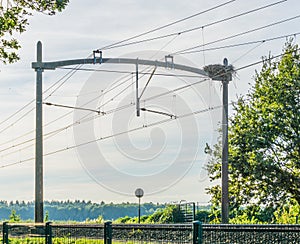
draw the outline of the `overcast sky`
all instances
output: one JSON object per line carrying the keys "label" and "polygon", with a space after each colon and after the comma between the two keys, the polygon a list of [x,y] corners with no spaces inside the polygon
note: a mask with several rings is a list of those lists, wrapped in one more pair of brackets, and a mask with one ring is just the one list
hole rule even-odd
{"label": "overcast sky", "polygon": [[[192,73],[186,73],[158,67],[142,97],[141,107],[178,116],[177,120],[166,115],[143,112],[138,119],[135,115],[135,100],[134,75],[122,73],[96,72],[79,70],[71,74],[66,69],[47,70],[43,73],[44,95],[45,102],[102,110],[104,114],[44,105],[44,154],[61,151],[44,157],[45,184],[44,189],[45,199],[52,200],[80,199],[110,202],[135,202],[134,189],[141,186],[146,192],[143,201],[164,202],[186,200],[206,204],[210,199],[204,189],[211,184],[204,169],[208,159],[204,152],[205,143],[213,145],[217,140],[222,110],[217,108],[221,103],[221,84],[217,81],[211,81]],[[124,57],[164,61],[164,55],[173,54],[174,62],[202,69],[205,65],[221,63],[225,57],[238,69],[258,61],[264,56],[280,54],[286,40],[280,37],[300,32],[299,17],[279,24],[275,23],[300,15],[300,4],[298,0],[277,1],[273,0],[233,1],[219,0],[185,1],[173,0],[155,1],[133,0],[113,1],[91,0],[79,1],[71,0],[69,5],[63,12],[51,17],[40,13],[30,17],[29,25],[25,33],[16,36],[21,42],[22,48],[19,52],[21,59],[18,63],[7,65],[0,64],[0,97],[1,101],[0,126],[1,135],[0,140],[0,200],[34,200],[34,160],[26,160],[34,157],[34,103],[29,104],[26,108],[8,120],[6,119],[35,98],[35,73],[30,64],[36,60],[36,44],[39,39],[43,44],[43,60],[48,61],[87,58],[95,49],[102,49],[104,58]],[[239,70],[229,85],[230,101],[236,101],[238,96],[246,94],[254,80],[255,70],[260,70],[261,66],[257,65]],[[215,7],[226,2],[223,6],[133,40],[138,41],[174,33],[183,33],[151,41],[109,49],[103,47]],[[135,65],[118,65],[99,64],[81,66],[81,68],[128,72],[135,72]],[[154,68],[140,65],[140,88],[146,84]],[[247,14],[243,13],[277,2],[279,4]],[[178,52],[196,46],[200,46],[190,51],[198,51],[188,54],[177,54]],[[173,90],[198,81],[204,81],[187,89]],[[92,119],[75,126],[67,126],[82,120],[84,116]],[[82,147],[77,145],[100,138],[95,142]],[[150,98],[164,92],[169,94],[151,100]],[[198,111],[198,115],[179,117]],[[294,35],[294,42],[299,43],[299,35]],[[183,32],[197,27],[197,31]],[[225,18],[242,15],[225,21]],[[127,109],[115,110],[128,105]],[[207,112],[202,112],[208,108],[213,108]]]}

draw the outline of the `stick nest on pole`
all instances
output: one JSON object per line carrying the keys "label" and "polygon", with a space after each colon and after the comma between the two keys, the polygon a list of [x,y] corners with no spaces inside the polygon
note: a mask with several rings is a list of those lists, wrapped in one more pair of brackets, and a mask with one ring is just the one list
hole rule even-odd
{"label": "stick nest on pole", "polygon": [[229,65],[227,66],[219,64],[214,64],[212,65],[208,65],[203,68],[204,70],[212,80],[227,81],[231,81],[232,79],[232,74],[234,74],[235,73],[233,65]]}

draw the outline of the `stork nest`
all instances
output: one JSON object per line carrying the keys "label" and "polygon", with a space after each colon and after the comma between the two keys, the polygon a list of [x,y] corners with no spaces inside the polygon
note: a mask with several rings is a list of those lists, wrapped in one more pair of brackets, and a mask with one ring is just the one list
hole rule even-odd
{"label": "stork nest", "polygon": [[232,74],[235,74],[235,71],[233,65],[223,66],[225,65],[216,64],[212,64],[214,65],[208,65],[203,68],[210,78],[214,80],[228,80],[228,81],[232,80]]}

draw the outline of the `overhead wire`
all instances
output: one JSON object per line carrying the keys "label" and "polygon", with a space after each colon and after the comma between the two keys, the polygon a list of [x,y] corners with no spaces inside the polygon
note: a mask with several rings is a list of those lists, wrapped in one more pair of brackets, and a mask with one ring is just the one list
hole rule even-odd
{"label": "overhead wire", "polygon": [[[59,87],[54,89],[45,99],[46,100],[56,91],[68,80],[71,78],[76,71],[73,69],[74,70],[70,71],[57,81],[44,91],[43,94],[47,93],[49,91],[59,83],[63,80],[62,84],[59,85]],[[4,132],[16,124],[21,122],[23,118],[24,118],[32,112],[35,108],[34,106],[33,108],[32,108],[24,114],[16,119],[15,122],[11,123],[7,126],[4,128],[0,130],[0,134]],[[18,110],[12,114],[2,121],[1,120],[0,125],[3,124],[11,119],[31,105],[31,104],[35,102],[35,99],[33,99]],[[66,80],[63,79],[67,78],[66,79]]]}
{"label": "overhead wire", "polygon": [[[110,89],[106,90],[105,92],[94,98],[85,103],[84,105],[86,105],[103,96],[124,84],[129,80],[132,78],[126,79],[125,80],[119,84],[118,82],[122,80],[124,77],[122,78],[117,80]],[[47,96],[47,98],[48,98],[64,84],[68,79],[72,77],[73,74],[77,71],[81,69],[82,65],[77,65],[76,67],[71,69],[71,71],[67,74],[72,74],[62,83]],[[96,112],[96,110],[87,108],[78,108],[73,106],[69,106],[60,104],[55,104],[48,102],[47,102],[43,104],[54,106],[68,108],[87,110],[87,111]],[[64,118],[74,112],[72,111],[71,111],[51,121],[43,126],[44,127],[45,127],[59,120]],[[11,147],[1,150],[4,151],[13,148],[20,145],[30,142],[34,140],[34,138],[27,140],[24,142],[13,145]],[[36,130],[32,130],[32,131],[13,139],[5,143],[0,144],[3,145],[8,143],[8,142],[12,142],[16,140],[17,139],[24,137],[26,135],[30,134]],[[124,92],[129,88],[130,88],[132,84],[130,84],[126,87],[120,92],[114,97],[116,97],[123,93]],[[160,50],[161,50],[171,43],[176,38],[173,38],[164,45]],[[112,101],[114,99],[112,99],[107,102],[101,106],[97,112],[101,113],[100,109],[104,106]],[[143,76],[149,73],[147,72],[142,72],[142,76]],[[149,68],[145,68],[144,71],[148,69]],[[131,71],[130,74],[132,73]]]}
{"label": "overhead wire", "polygon": [[288,0],[282,0],[261,7],[246,11],[242,13],[238,14],[219,20],[211,22],[207,24],[188,29],[171,33],[162,35],[155,37],[139,40],[132,42],[115,45],[106,49],[118,48],[127,46],[132,45],[134,45],[147,42],[154,41],[166,38],[168,37],[177,36],[191,32],[196,31],[201,29],[203,32],[203,29],[218,24],[243,16],[265,9],[269,8],[287,1]]}
{"label": "overhead wire", "polygon": [[[56,91],[58,90],[56,89],[58,89],[63,85],[60,85],[59,88],[55,89],[55,90],[52,94]],[[30,105],[32,103],[31,101]],[[284,1],[279,1],[282,2]],[[230,0],[230,2],[231,2],[231,1]],[[292,18],[291,17],[291,19],[292,19]],[[207,45],[207,44],[206,43],[206,45]],[[78,68],[78,70],[79,70],[79,69]],[[50,94],[50,96],[51,96],[51,95]],[[33,99],[33,101],[34,101],[34,100]],[[5,120],[5,122],[6,122],[6,121]],[[1,123],[0,122],[0,124],[1,124]]]}
{"label": "overhead wire", "polygon": [[232,65],[236,63],[236,62],[240,60],[251,53],[253,51],[259,47],[264,44],[264,42],[260,42],[262,43],[259,43],[250,49],[246,51],[246,52],[241,55],[236,59],[231,62]]}
{"label": "overhead wire", "polygon": [[[73,113],[73,111],[69,112],[49,122],[44,125],[43,124],[43,129],[44,128],[64,118]],[[13,139],[1,144],[1,146],[14,141],[21,138],[34,132],[36,130],[31,130],[33,131],[28,132],[25,134]],[[35,140],[35,138],[30,139],[25,141],[26,142],[20,143],[18,145],[22,145],[22,144],[30,142]],[[16,145],[12,145],[14,146],[8,147],[10,148],[14,148]],[[108,91],[103,94],[105,94],[110,91],[112,90],[108,90]],[[58,106],[63,106],[67,107],[64,105],[60,105]],[[117,86],[118,85],[114,86],[117,87]],[[91,101],[92,100],[88,101],[91,102]],[[5,150],[7,150],[6,148]]]}
{"label": "overhead wire", "polygon": [[203,14],[217,9],[235,1],[236,0],[231,0],[213,7],[208,9],[189,16],[175,21],[159,27],[149,30],[137,35],[132,36],[132,37],[121,40],[106,46],[100,48],[100,50],[104,50],[109,49],[119,44],[135,39],[151,33],[164,29],[173,25],[177,24],[195,17]]}
{"label": "overhead wire", "polygon": [[[298,33],[294,33],[292,34],[276,37],[271,38],[258,41],[254,41],[240,44],[232,45],[230,47],[242,45],[248,44],[257,43],[265,42],[278,39],[281,38],[285,38],[289,36],[296,35],[300,34]],[[35,139],[31,139],[31,140],[24,141],[27,142],[34,140]],[[82,70],[84,69],[78,68],[75,70]],[[147,100],[156,98],[154,97],[152,98],[148,98]],[[57,119],[55,120],[48,124],[52,124],[50,123],[57,121]],[[179,88],[178,90],[183,89],[183,87]],[[65,115],[64,115],[59,118],[61,118],[65,117]],[[176,90],[172,90],[172,92],[176,92]],[[188,86],[184,87],[185,88],[189,87],[189,85],[186,85]],[[9,142],[16,140],[14,139],[10,141]],[[222,47],[216,47],[219,48],[224,48]],[[144,73],[147,74],[151,74],[149,73]],[[68,128],[69,128],[69,126],[65,127]],[[165,95],[169,93],[167,91],[167,93]],[[67,115],[71,113],[71,112],[67,114]],[[21,143],[19,144],[23,144],[25,143]],[[17,146],[15,145],[11,147]],[[128,72],[131,73],[133,72]],[[158,75],[157,73],[156,75]],[[3,145],[2,143],[1,145]],[[19,145],[18,143],[17,145]]]}
{"label": "overhead wire", "polygon": [[[136,128],[129,130],[105,137],[99,138],[92,141],[87,142],[83,144],[76,145],[66,148],[58,150],[48,153],[44,154],[44,156],[48,156],[53,154],[71,149],[85,145],[86,145],[93,142],[110,138],[114,136],[118,136],[125,133],[129,133],[146,127],[143,126],[142,128]],[[199,110],[183,115],[178,115],[177,114],[176,119],[182,118],[196,114],[202,113],[211,110],[223,107],[223,105],[218,105],[220,106],[211,107]],[[254,62],[235,69],[235,71],[237,71],[245,69],[256,65],[261,64],[265,61],[263,60],[259,60],[261,61]],[[21,162],[26,162],[34,159],[35,158],[31,158],[25,160],[5,165],[0,166],[0,168],[2,168],[18,164]],[[161,122],[161,123],[165,123],[166,121],[164,120],[159,122],[155,122],[152,124],[146,126],[148,127],[156,125]],[[275,59],[284,55],[284,53],[269,58],[270,60]],[[102,115],[104,116],[110,113],[112,113],[121,110],[112,109],[112,110]],[[178,88],[177,87],[176,91],[187,88],[187,86],[183,86]],[[50,133],[50,134],[60,131],[62,131],[66,128],[62,128],[60,129]],[[154,96],[149,98],[148,97],[146,101],[156,98],[158,96]],[[127,104],[129,105],[125,105],[122,107],[126,108],[133,105],[134,104]],[[71,125],[67,126],[69,127],[75,125],[73,124],[78,124],[81,122],[76,122]],[[163,96],[167,94],[168,93],[163,93],[159,96]],[[167,92],[169,93],[174,92],[174,90]],[[174,120],[175,116],[170,120]],[[234,102],[233,101],[230,105],[234,104]],[[193,84],[188,85],[192,87]]]}
{"label": "overhead wire", "polygon": [[[45,157],[62,152],[89,144],[95,142],[108,139],[114,137],[122,135],[128,133],[130,133],[158,125],[175,120],[173,119],[175,118],[169,118],[171,119],[166,119],[156,122],[150,123],[152,124],[147,124],[147,127],[143,126],[138,127],[128,130],[114,134],[95,139],[95,140],[90,141],[82,143],[77,145],[69,146],[69,147],[56,150],[46,153],[43,154],[43,157]],[[181,116],[176,116],[176,119],[178,119],[205,112],[206,112],[223,107],[220,104],[219,106],[208,108],[210,109],[205,109],[193,112],[193,113],[186,114]],[[23,163],[28,162],[35,159],[35,157],[31,157],[31,158],[26,159],[15,162],[2,165],[0,165],[0,168],[4,168],[12,166]]]}
{"label": "overhead wire", "polygon": [[[85,103],[84,105],[86,105],[95,100],[95,99],[99,99],[99,97],[104,95],[104,94],[108,93],[121,85],[126,83],[127,81],[131,79],[131,77],[129,77],[129,79],[124,80],[122,83],[118,84],[119,80],[116,81],[112,88],[106,91],[102,94],[101,95],[94,98]],[[72,111],[69,112],[51,121],[45,125],[43,126],[45,127],[63,118],[64,118],[74,112]],[[25,142],[14,145],[8,148],[1,150],[4,151],[13,148],[14,148],[17,146],[22,145],[26,143],[30,142],[34,140],[34,137],[33,139],[27,140]],[[78,124],[79,124],[82,119],[86,119],[86,117],[90,115],[90,113],[86,115],[78,121],[74,123],[63,128],[64,129],[59,131],[62,131],[70,127],[71,126]],[[118,96],[124,92],[129,88],[130,88],[132,84],[130,84],[127,86],[117,94],[116,94],[114,99]],[[97,112],[100,111],[101,108],[106,105],[113,100],[112,98],[112,100],[108,100],[107,102],[103,104],[98,108]],[[105,114],[109,114],[113,112],[115,112],[121,110],[119,107],[118,109],[114,109],[109,112],[105,112]],[[70,106],[61,105],[57,104],[57,106],[64,107],[69,107],[70,109]],[[151,73],[146,72],[142,72],[143,74],[143,76]],[[129,106],[124,105],[122,109],[123,109]],[[145,68],[144,71],[148,69],[151,69],[151,67],[149,68]],[[133,104],[129,104],[130,107]],[[92,112],[94,112],[97,110],[93,110]],[[88,110],[92,111],[90,110],[92,109],[85,109]],[[30,145],[33,146],[34,144]],[[78,70],[77,67],[76,70]],[[135,82],[136,81],[132,82],[135,83]],[[86,120],[89,121],[89,120],[90,119]]]}
{"label": "overhead wire", "polygon": [[238,37],[248,34],[264,29],[271,27],[294,20],[300,17],[300,15],[299,15],[284,19],[280,21],[274,22],[270,24],[255,28],[247,31],[241,32],[237,34],[231,35],[224,38],[221,38],[207,43],[184,49],[175,52],[170,54],[170,55],[174,55],[185,54],[193,53],[196,51],[191,51],[191,50],[205,46],[228,40]]}
{"label": "overhead wire", "polygon": [[[118,79],[120,80],[115,82],[113,87],[105,91],[105,93],[101,94],[98,96],[90,100],[84,104],[82,105],[84,106],[100,98],[100,96],[103,96],[124,84],[128,81],[131,80],[131,76],[128,75],[127,77],[129,77],[119,84],[117,83],[123,79]],[[131,88],[132,84],[136,82],[135,81],[133,82],[132,82],[127,86],[115,95],[113,99],[108,100],[106,103],[102,104],[101,105],[101,106],[97,108],[100,112],[100,109],[107,105],[107,104],[111,102],[117,97],[123,93],[128,89]],[[152,58],[159,52],[173,41],[176,39],[174,38],[173,38],[169,41],[162,47],[156,53],[156,54],[152,55]],[[139,74],[142,74],[142,77],[139,78],[141,78],[147,74],[147,70],[152,69],[147,67]],[[88,114],[83,117],[86,117],[90,114]],[[126,77],[125,75],[124,79]],[[95,112],[94,110],[93,112]],[[71,111],[70,113],[72,113]]]}
{"label": "overhead wire", "polygon": [[[224,6],[235,1],[236,0],[231,0],[211,8],[192,15],[181,19],[162,26],[142,33],[115,43],[109,45],[102,48],[102,49],[106,49],[114,47],[118,44],[124,43],[124,42],[135,39],[144,35],[146,35],[154,32],[171,26],[187,20],[216,9]],[[230,19],[242,16],[243,15],[266,8],[267,8],[284,2],[288,0],[282,0],[262,7],[245,12],[231,17],[226,18],[222,20],[216,21],[206,25],[203,25],[207,27],[214,24],[229,20]],[[32,100],[22,108],[16,112],[0,123],[0,125],[8,120],[31,104],[35,100]],[[52,92],[53,93],[61,87],[65,82],[64,81],[61,85]],[[52,87],[56,85],[58,83],[55,83]],[[198,28],[204,28],[202,27],[204,26],[200,27]],[[190,30],[185,30],[188,31],[192,31]],[[16,121],[20,121],[19,119]],[[183,33],[185,32],[180,32]]]}
{"label": "overhead wire", "polygon": [[[116,73],[132,75],[136,72],[130,71],[112,70],[99,69],[91,68],[82,68],[77,70],[80,70],[78,71],[96,72],[101,72],[105,73],[106,72],[112,73]],[[192,78],[199,78],[202,76],[200,75],[194,75],[178,74],[160,73],[156,73],[153,75],[157,76],[172,77],[177,76],[175,77]],[[147,75],[151,75],[152,72],[144,72],[142,71],[138,73],[140,74]],[[57,69],[64,69],[69,70],[73,68],[69,67],[61,67]],[[94,93],[96,92],[91,92]]]}
{"label": "overhead wire", "polygon": [[280,39],[287,38],[292,36],[296,36],[300,34],[300,32],[295,32],[297,33],[294,33],[283,35],[278,36],[270,38],[262,39],[258,40],[250,41],[234,44],[220,46],[209,48],[198,50],[196,50],[189,53],[193,53],[205,51],[213,51],[222,49],[238,47],[248,45],[256,44],[260,43],[264,43],[277,40]]}
{"label": "overhead wire", "polygon": [[[187,17],[160,27],[154,29],[140,34],[124,40],[112,44],[101,49],[105,49],[110,48],[117,45],[136,38],[168,27],[189,19],[197,16],[204,13],[211,11],[235,1],[235,0],[231,1],[229,1],[225,3],[221,4],[209,9]],[[182,33],[186,33],[190,31],[209,26],[219,23],[248,14],[257,11],[258,11],[284,2],[288,0],[283,0],[273,3],[269,4],[246,12],[216,21],[213,22],[202,26],[180,32],[180,34]],[[31,103],[35,101],[36,100],[33,100],[30,102],[22,108],[12,115],[0,123],[0,125],[8,120],[31,104]],[[68,79],[67,79],[55,89],[54,90],[45,100],[49,97],[61,87]],[[3,132],[9,128],[14,124],[20,121],[23,117],[21,117],[14,123],[7,127],[1,131],[0,132]],[[59,81],[52,85],[47,91],[57,84],[60,80]],[[34,108],[27,113],[29,114]],[[78,68],[83,66],[81,65],[82,66],[77,66]],[[169,36],[171,35],[167,35],[165,37]],[[28,115],[26,113],[24,116]],[[76,73],[76,69],[75,67],[75,71]],[[204,44],[207,45],[209,44]],[[72,73],[71,76],[73,75]]]}
{"label": "overhead wire", "polygon": [[[85,104],[87,104],[97,99],[101,96],[105,95],[111,91],[117,88],[121,85],[125,83],[131,79],[126,79],[126,80],[119,84],[118,85],[118,81],[116,81],[112,88],[111,88],[104,93],[99,96],[95,97],[97,98],[92,99]],[[59,117],[44,125],[43,127],[45,127],[59,120],[64,118],[72,113],[74,111],[70,111],[72,112],[67,113],[62,116]],[[69,79],[73,74],[73,73],[81,69],[82,65],[78,66],[77,66],[71,70],[68,74],[70,74],[72,75],[67,78]],[[5,143],[0,144],[2,145],[7,144],[7,143],[15,141],[15,140],[23,137],[26,135],[30,134],[36,130],[32,130],[32,131],[16,138]],[[25,142],[14,145],[10,147],[10,148],[14,148],[16,146],[21,145],[25,143],[30,142],[34,140],[34,137],[33,139],[27,140]],[[75,108],[75,107],[57,104],[54,104],[55,107],[56,106],[68,108]],[[48,98],[59,88],[68,80],[65,80],[60,86],[53,91],[52,92],[47,98]],[[117,95],[117,96],[121,94],[133,84],[130,84]],[[166,45],[164,45],[161,49],[163,48],[173,41],[175,38],[171,39]],[[84,110],[89,110],[93,112],[95,112],[95,110],[92,110],[87,108]],[[46,105],[53,105],[52,103],[46,103]],[[147,74],[147,72],[143,72],[143,76]],[[109,101],[105,104],[103,104],[103,106],[105,105],[112,101]],[[7,148],[3,150],[8,150],[9,148]],[[99,111],[100,113],[100,109],[99,107]],[[34,109],[33,107],[32,111]],[[11,125],[8,127],[9,128]]]}
{"label": "overhead wire", "polygon": [[[203,52],[219,50],[224,49],[250,45],[257,44],[259,45],[265,43],[281,39],[285,39],[289,37],[300,35],[300,32],[294,32],[296,33],[287,34],[269,38],[263,39],[244,42],[234,44],[218,46],[216,47],[207,48],[190,52],[191,53]],[[103,69],[87,68],[80,68],[79,71],[96,72],[105,72],[127,74],[132,74],[135,73],[131,71],[111,70]],[[173,76],[187,78],[193,78],[201,77],[198,75],[188,75],[178,74],[174,75],[174,74],[163,73],[159,73],[155,72],[154,76]],[[70,67],[60,67],[57,69],[62,69],[71,70],[74,68]],[[151,74],[151,72],[146,73],[144,72],[138,72],[141,74]]]}

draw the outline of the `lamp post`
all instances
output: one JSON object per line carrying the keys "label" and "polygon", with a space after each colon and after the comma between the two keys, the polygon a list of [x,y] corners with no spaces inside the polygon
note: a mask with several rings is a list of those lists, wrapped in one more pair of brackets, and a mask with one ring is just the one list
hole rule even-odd
{"label": "lamp post", "polygon": [[138,210],[138,223],[140,223],[140,218],[141,214],[140,203],[142,196],[143,198],[144,193],[143,189],[139,188],[138,187],[135,191],[135,196],[139,199]]}

